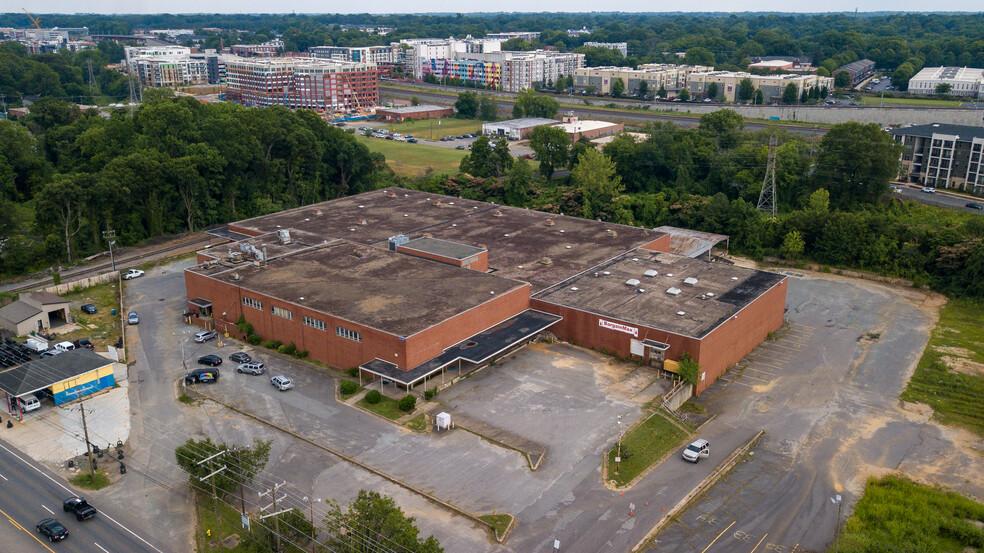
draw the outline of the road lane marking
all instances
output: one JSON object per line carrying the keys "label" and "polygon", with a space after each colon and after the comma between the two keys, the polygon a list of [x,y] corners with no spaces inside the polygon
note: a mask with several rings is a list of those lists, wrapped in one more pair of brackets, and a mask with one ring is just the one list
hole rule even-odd
{"label": "road lane marking", "polygon": [[8,520],[13,526],[21,530],[27,534],[33,539],[50,552],[55,553],[52,549],[42,542],[34,533],[29,531],[24,527],[17,522],[9,515],[4,511],[0,508],[0,513],[2,513]]}
{"label": "road lane marking", "polygon": [[755,552],[761,544],[764,541],[768,534],[766,533],[760,540],[753,549],[750,553],[755,553]]}
{"label": "road lane marking", "polygon": [[53,515],[55,514],[54,511],[53,511],[44,505],[42,503],[42,507],[47,511]]}
{"label": "road lane marking", "polygon": [[1,477],[4,481],[8,481],[8,480],[4,475],[0,474],[0,479]]}
{"label": "road lane marking", "polygon": [[[70,494],[74,495],[78,492],[73,491],[57,480],[44,472],[40,469],[15,453],[0,443],[0,448],[29,467],[37,472],[51,482]],[[127,527],[106,514],[105,512],[100,511],[100,516],[105,519],[115,524],[148,547],[159,553],[165,553]],[[56,552],[46,547],[52,553]],[[31,536],[37,539],[32,533]]]}
{"label": "road lane marking", "polygon": [[[94,545],[104,552],[107,553],[109,553],[106,549],[99,545],[98,543],[94,542]],[[754,549],[753,552],[754,553]]]}
{"label": "road lane marking", "polygon": [[713,540],[708,545],[701,553],[706,553],[709,548],[723,535],[728,531],[728,529],[736,523],[736,521],[734,521],[730,524],[729,524],[727,528],[726,528]]}

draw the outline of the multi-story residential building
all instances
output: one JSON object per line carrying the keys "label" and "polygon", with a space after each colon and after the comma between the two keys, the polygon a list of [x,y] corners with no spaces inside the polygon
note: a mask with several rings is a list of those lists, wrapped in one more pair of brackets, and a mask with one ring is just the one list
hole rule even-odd
{"label": "multi-story residential building", "polygon": [[503,41],[516,38],[528,41],[538,40],[541,34],[538,30],[534,32],[512,32],[490,33],[486,35],[486,38],[491,39],[497,39]]}
{"label": "multi-story residential building", "polygon": [[500,90],[517,92],[525,88],[533,88],[534,84],[545,85],[556,81],[559,76],[572,75],[575,70],[584,66],[584,55],[576,53],[563,53],[541,50],[525,52],[504,51],[481,54],[458,54],[457,59],[484,63],[498,64],[500,71]]}
{"label": "multi-story residential building", "polygon": [[894,138],[904,146],[901,161],[900,177],[910,182],[941,188],[955,188],[984,194],[984,128],[943,124],[930,124],[898,128],[890,131]]}
{"label": "multi-story residential building", "polygon": [[589,30],[584,26],[580,29],[568,29],[566,32],[569,37],[574,37],[592,34],[593,30]]}
{"label": "multi-story residential building", "polygon": [[589,41],[584,43],[583,46],[588,47],[594,47],[610,49],[616,50],[620,52],[623,57],[627,56],[627,42],[593,42]]}
{"label": "multi-story residential building", "polygon": [[934,94],[938,85],[943,84],[949,84],[951,88],[948,94],[962,96],[981,97],[984,92],[984,69],[963,67],[928,67],[923,69],[910,79],[908,87],[908,92],[922,94]]}
{"label": "multi-story residential building", "polygon": [[868,59],[861,60],[849,63],[836,69],[831,75],[835,75],[839,72],[844,71],[848,73],[851,77],[851,86],[853,87],[858,85],[875,72],[875,62]]}
{"label": "multi-story residential building", "polygon": [[439,79],[457,78],[465,82],[482,88],[499,89],[501,85],[501,72],[502,66],[498,63],[473,60],[441,59],[422,60],[422,75],[432,74]]}
{"label": "multi-story residential building", "polygon": [[784,91],[789,84],[795,85],[798,99],[804,91],[814,87],[819,89],[826,88],[832,91],[834,81],[833,77],[825,77],[809,74],[755,75],[745,72],[715,71],[691,73],[688,78],[687,87],[691,95],[705,95],[711,82],[717,84],[717,99],[725,101],[736,101],[739,83],[746,78],[751,80],[754,88],[763,90],[765,102],[780,102]]}
{"label": "multi-story residential building", "polygon": [[635,69],[627,67],[591,67],[576,69],[573,74],[574,80],[573,87],[578,90],[586,90],[606,94],[611,93],[611,86],[617,79],[621,78],[625,87],[625,93],[631,95],[637,94],[642,80],[647,83],[648,94],[655,95],[660,88],[666,89],[668,97],[675,97],[677,92],[686,86],[688,75],[692,73],[711,71],[712,67],[702,66],[663,64],[644,64]]}
{"label": "multi-story residential building", "polygon": [[313,58],[273,58],[269,59],[226,59],[226,65],[229,99],[246,105],[264,107],[274,105],[282,105],[292,109],[304,108],[322,111],[349,110],[374,106],[378,103],[378,74],[375,64],[365,63],[331,61]]}
{"label": "multi-story residential building", "polygon": [[231,53],[239,56],[248,57],[273,57],[278,55],[284,48],[284,43],[278,39],[273,40],[259,44],[253,44],[249,45],[245,44],[233,45],[230,49]]}
{"label": "multi-story residential building", "polygon": [[400,47],[395,44],[380,46],[351,47],[329,46],[314,46],[307,49],[310,57],[337,61],[354,62],[364,62],[378,64],[391,64],[399,61]]}
{"label": "multi-story residential building", "polygon": [[446,59],[455,59],[457,54],[475,54],[496,52],[501,50],[502,39],[473,38],[469,35],[463,39],[434,39],[430,38],[418,39],[407,39],[391,45],[399,48],[404,71],[418,79],[424,78],[423,68],[429,60]]}
{"label": "multi-story residential building", "polygon": [[204,56],[192,58],[191,48],[176,46],[156,46],[152,47],[125,47],[125,65],[129,73],[137,77],[142,86],[147,87],[177,86],[193,84],[205,84],[209,82],[209,64]]}

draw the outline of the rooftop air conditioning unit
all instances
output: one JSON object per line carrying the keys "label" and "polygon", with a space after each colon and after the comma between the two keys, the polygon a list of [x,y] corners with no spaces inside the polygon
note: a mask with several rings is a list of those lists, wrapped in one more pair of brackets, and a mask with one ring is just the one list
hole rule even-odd
{"label": "rooftop air conditioning unit", "polygon": [[659,275],[658,271],[651,269],[644,272],[644,276],[649,277],[655,277]]}
{"label": "rooftop air conditioning unit", "polygon": [[637,279],[630,279],[625,282],[626,285],[634,287],[639,285],[640,281]]}
{"label": "rooftop air conditioning unit", "polygon": [[278,242],[281,244],[288,244],[291,240],[290,233],[288,229],[280,229],[277,231],[278,237]]}
{"label": "rooftop air conditioning unit", "polygon": [[694,286],[698,283],[698,279],[697,279],[693,277],[689,277],[684,280],[685,285]]}
{"label": "rooftop air conditioning unit", "polygon": [[677,288],[673,287],[672,287],[667,290],[667,293],[674,296],[678,296],[681,292],[681,290]]}

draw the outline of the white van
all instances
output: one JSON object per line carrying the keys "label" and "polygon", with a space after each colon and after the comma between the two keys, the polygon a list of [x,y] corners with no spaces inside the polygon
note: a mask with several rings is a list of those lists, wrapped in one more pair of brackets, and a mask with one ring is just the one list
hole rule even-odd
{"label": "white van", "polygon": [[48,342],[42,339],[31,337],[33,338],[28,338],[25,342],[25,346],[30,349],[38,353],[48,350],[49,346]]}
{"label": "white van", "polygon": [[32,394],[28,394],[17,398],[20,403],[21,410],[24,412],[28,412],[36,410],[40,408],[41,406],[40,402],[37,397]]}
{"label": "white van", "polygon": [[65,352],[70,351],[75,349],[75,345],[71,342],[67,341],[65,341],[55,344],[54,348],[61,351]]}

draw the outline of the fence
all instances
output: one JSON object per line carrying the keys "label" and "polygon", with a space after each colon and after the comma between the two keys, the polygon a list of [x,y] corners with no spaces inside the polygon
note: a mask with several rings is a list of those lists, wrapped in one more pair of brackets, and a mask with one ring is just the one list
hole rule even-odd
{"label": "fence", "polygon": [[44,288],[43,291],[58,295],[64,294],[72,291],[77,288],[82,289],[115,281],[118,279],[119,271],[112,271],[95,276],[81,279]]}

